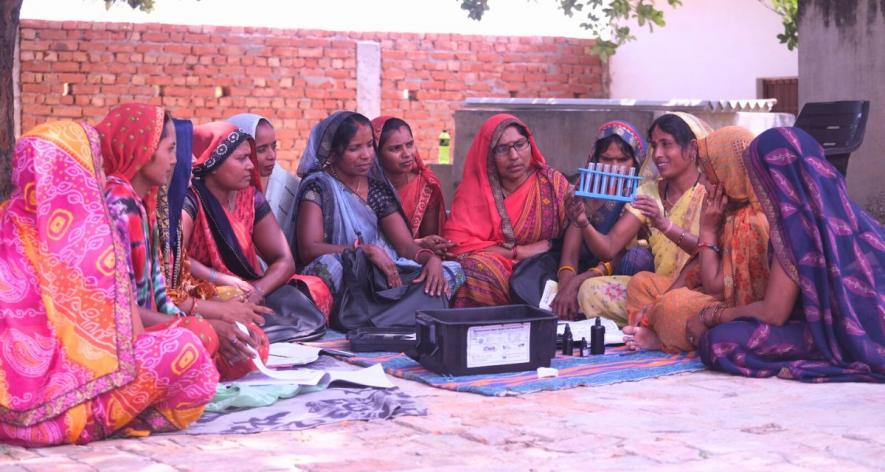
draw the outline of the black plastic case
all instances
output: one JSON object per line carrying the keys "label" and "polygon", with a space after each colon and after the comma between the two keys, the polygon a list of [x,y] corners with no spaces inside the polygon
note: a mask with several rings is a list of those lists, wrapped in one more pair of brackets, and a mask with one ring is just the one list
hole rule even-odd
{"label": "black plastic case", "polygon": [[555,352],[557,318],[551,313],[529,305],[508,305],[491,307],[437,310],[424,310],[416,312],[417,334],[417,359],[427,370],[450,375],[466,375],[524,371],[549,366]]}

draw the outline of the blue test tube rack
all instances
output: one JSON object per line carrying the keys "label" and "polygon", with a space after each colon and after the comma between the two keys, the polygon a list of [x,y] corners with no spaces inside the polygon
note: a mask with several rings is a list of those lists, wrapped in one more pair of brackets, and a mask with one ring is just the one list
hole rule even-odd
{"label": "blue test tube rack", "polygon": [[586,168],[579,168],[580,179],[574,195],[581,197],[631,203],[635,200],[641,177],[635,174],[635,168],[616,167],[607,164],[589,163]]}

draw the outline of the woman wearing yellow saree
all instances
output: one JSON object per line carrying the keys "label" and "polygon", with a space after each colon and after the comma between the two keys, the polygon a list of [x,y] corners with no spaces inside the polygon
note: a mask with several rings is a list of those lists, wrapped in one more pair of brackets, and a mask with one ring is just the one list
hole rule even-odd
{"label": "woman wearing yellow saree", "polygon": [[[704,186],[700,184],[700,171],[697,164],[698,144],[711,130],[710,126],[691,114],[676,112],[659,116],[649,128],[650,159],[646,159],[639,175],[650,178],[660,176],[641,184],[635,202],[625,207],[626,211],[608,234],[601,234],[590,225],[580,201],[573,198],[569,205],[569,216],[572,222],[581,229],[585,244],[602,260],[610,260],[642,231],[647,231],[649,244],[654,260],[655,274],[675,278],[696,251],[701,204],[706,193]],[[627,324],[626,289],[630,276],[613,276],[609,273],[602,277],[595,277],[583,282],[579,290],[578,299],[582,311],[587,317],[600,316],[614,320],[620,325]]]}
{"label": "woman wearing yellow saree", "polygon": [[685,329],[687,320],[698,315],[704,307],[721,304],[726,307],[743,306],[762,299],[769,279],[768,245],[769,239],[769,224],[750,182],[741,157],[754,135],[743,127],[729,126],[716,131],[699,142],[699,153],[708,187],[701,217],[698,247],[699,276],[681,277],[674,282],[674,278],[646,272],[635,275],[629,282],[627,306],[630,319],[640,321],[641,327],[630,326],[624,329],[629,347],[673,351],[689,351],[694,349]]}

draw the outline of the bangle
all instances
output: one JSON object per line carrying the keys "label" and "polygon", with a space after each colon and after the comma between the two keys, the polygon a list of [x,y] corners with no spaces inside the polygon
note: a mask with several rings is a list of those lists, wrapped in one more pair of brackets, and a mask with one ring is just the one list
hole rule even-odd
{"label": "bangle", "polygon": [[513,244],[515,245],[512,247],[511,255],[511,259],[516,261],[517,257],[517,245]]}
{"label": "bangle", "polygon": [[253,288],[263,297],[265,295],[265,291],[263,288],[256,284],[252,284]]}
{"label": "bangle", "polygon": [[672,221],[668,220],[668,226],[666,227],[667,228],[660,231],[665,235],[670,231],[673,227],[674,226]]}
{"label": "bangle", "polygon": [[194,301],[191,308],[191,312],[188,314],[189,316],[194,315],[199,315],[199,314],[196,310],[198,299],[194,297]]}
{"label": "bangle", "polygon": [[196,299],[195,297],[191,297],[192,303],[189,308],[189,309],[185,311],[183,309],[183,312],[187,315],[185,316],[190,316],[193,314],[194,308],[196,304]]}
{"label": "bangle", "polygon": [[574,266],[568,265],[562,265],[564,266],[560,266],[557,272],[557,275],[559,272],[566,271],[570,271],[574,273],[576,273],[576,269]]}
{"label": "bangle", "polygon": [[684,327],[684,333],[688,341],[691,346],[696,348],[697,346],[696,341],[694,337],[691,333],[689,329],[689,324],[688,320],[687,320]]}
{"label": "bangle", "polygon": [[[433,251],[427,248],[419,248],[416,252],[414,258],[415,256],[415,261],[418,262],[422,264],[426,264],[434,254]],[[420,255],[425,252],[429,253],[428,257],[423,263],[419,260],[420,256]]]}
{"label": "bangle", "polygon": [[679,247],[683,240],[685,236],[686,232],[686,230],[682,230],[680,236],[676,242],[676,246]]}
{"label": "bangle", "polygon": [[602,261],[601,264],[603,266],[604,270],[604,275],[608,276],[613,275],[614,270],[613,269],[613,264],[609,261]]}
{"label": "bangle", "polygon": [[576,227],[580,228],[578,229],[583,229],[590,225],[590,224],[589,220],[585,220],[587,221],[582,225],[576,221],[574,222]]}
{"label": "bangle", "polygon": [[697,245],[698,249],[704,248],[708,248],[712,250],[717,254],[721,254],[721,249],[718,245],[711,243],[707,243],[701,242],[699,241]]}
{"label": "bangle", "polygon": [[217,278],[217,273],[214,269],[210,269],[209,282],[210,283],[214,285],[216,284]]}

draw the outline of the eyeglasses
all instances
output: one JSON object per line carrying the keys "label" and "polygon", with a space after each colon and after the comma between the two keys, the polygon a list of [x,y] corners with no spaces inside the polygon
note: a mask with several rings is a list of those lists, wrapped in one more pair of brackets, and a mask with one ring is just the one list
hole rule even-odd
{"label": "eyeglasses", "polygon": [[529,142],[527,138],[523,138],[521,139],[509,144],[499,144],[493,147],[492,151],[495,156],[503,156],[509,154],[511,149],[517,151],[517,153],[521,152],[525,150],[529,147]]}

